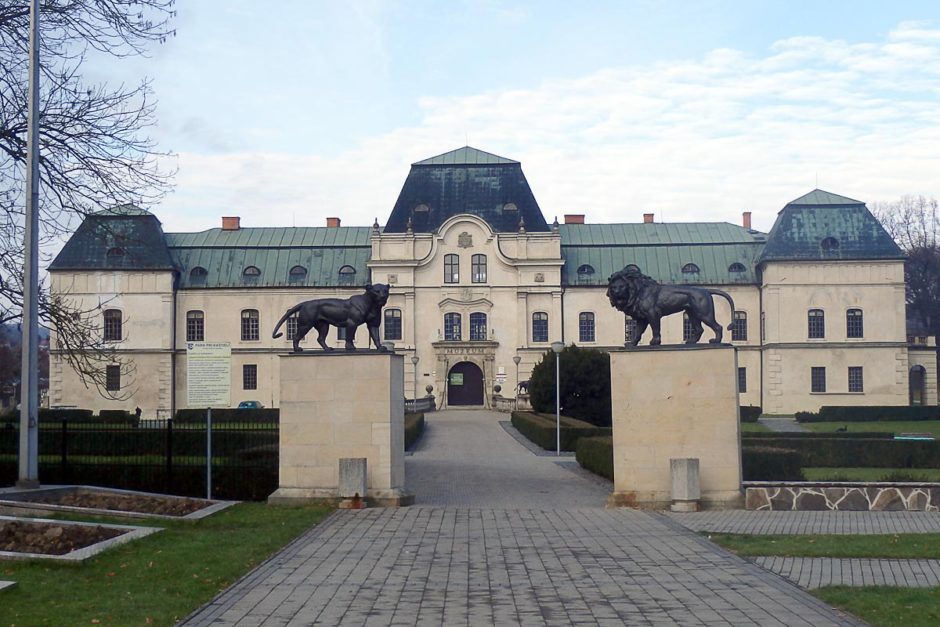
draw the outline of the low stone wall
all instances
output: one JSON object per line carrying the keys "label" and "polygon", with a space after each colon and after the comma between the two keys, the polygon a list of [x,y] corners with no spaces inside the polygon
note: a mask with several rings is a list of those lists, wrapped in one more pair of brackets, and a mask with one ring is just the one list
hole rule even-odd
{"label": "low stone wall", "polygon": [[818,511],[831,510],[854,511],[940,511],[940,483],[829,483],[811,482],[795,483],[745,482],[745,509],[769,511]]}

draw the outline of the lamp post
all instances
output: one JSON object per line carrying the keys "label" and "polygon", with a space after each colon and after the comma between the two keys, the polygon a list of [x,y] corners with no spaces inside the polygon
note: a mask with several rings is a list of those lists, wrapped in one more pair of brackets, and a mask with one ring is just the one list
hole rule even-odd
{"label": "lamp post", "polygon": [[515,355],[512,359],[515,365],[516,394],[517,398],[519,394],[519,363],[521,362],[521,358],[519,355]]}
{"label": "lamp post", "polygon": [[410,358],[414,368],[414,397],[416,401],[418,397],[418,370],[417,365],[419,361],[419,356],[415,355]]}
{"label": "lamp post", "polygon": [[560,341],[555,341],[550,345],[556,356],[556,455],[560,457],[560,354],[564,347],[564,343]]}

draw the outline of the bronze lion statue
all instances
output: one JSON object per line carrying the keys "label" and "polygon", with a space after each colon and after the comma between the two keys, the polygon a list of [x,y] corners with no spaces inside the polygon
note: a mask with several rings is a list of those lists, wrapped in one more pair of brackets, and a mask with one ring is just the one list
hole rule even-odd
{"label": "bronze lion statue", "polygon": [[311,300],[300,303],[287,311],[278,322],[271,337],[278,338],[283,334],[278,331],[286,320],[296,313],[298,318],[297,331],[293,339],[293,352],[303,352],[299,343],[312,328],[318,331],[317,343],[326,351],[335,350],[326,344],[325,339],[330,326],[346,329],[345,347],[348,352],[356,350],[354,342],[357,327],[366,323],[371,343],[380,351],[387,351],[380,343],[379,334],[382,309],[387,302],[390,288],[388,284],[371,284],[365,286],[365,293],[354,296],[348,299],[328,298]]}
{"label": "bronze lion statue", "polygon": [[721,290],[681,285],[662,285],[630,266],[610,276],[607,295],[612,306],[637,321],[637,331],[631,345],[636,346],[649,325],[654,333],[649,345],[661,345],[660,323],[663,317],[683,311],[687,314],[692,327],[692,334],[685,343],[694,344],[698,342],[704,332],[703,323],[711,328],[716,335],[709,343],[721,343],[724,329],[716,322],[713,295],[721,296],[728,301],[734,318],[734,304],[730,295]]}

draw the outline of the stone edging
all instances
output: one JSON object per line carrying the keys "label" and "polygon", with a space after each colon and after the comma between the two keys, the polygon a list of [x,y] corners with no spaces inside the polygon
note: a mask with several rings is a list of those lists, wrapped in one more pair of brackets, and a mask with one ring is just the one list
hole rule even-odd
{"label": "stone edging", "polygon": [[815,482],[793,483],[753,482],[745,485],[745,508],[749,510],[766,511],[824,511],[828,510],[849,511],[940,511],[940,483],[819,483]]}

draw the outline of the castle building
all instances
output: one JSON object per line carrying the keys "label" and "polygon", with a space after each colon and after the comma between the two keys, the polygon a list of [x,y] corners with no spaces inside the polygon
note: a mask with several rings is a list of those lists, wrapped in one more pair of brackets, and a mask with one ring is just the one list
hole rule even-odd
{"label": "castle building", "polygon": [[[413,164],[385,226],[343,227],[339,218],[328,218],[326,227],[243,227],[237,217],[223,217],[221,227],[193,233],[165,233],[154,214],[130,205],[99,211],[84,220],[49,268],[52,293],[95,315],[103,337],[115,350],[115,364],[104,365],[109,398],[84,382],[66,363],[60,338],[52,335],[50,405],[142,410],[147,417],[167,417],[187,403],[186,349],[189,342],[230,342],[232,351],[232,403],[255,399],[267,406],[278,406],[278,356],[290,350],[296,321],[288,320],[286,334],[274,340],[272,330],[284,312],[302,300],[357,295],[370,282],[391,284],[391,295],[383,314],[382,337],[405,355],[405,395],[424,396],[431,385],[440,406],[490,406],[497,384],[508,397],[555,341],[602,349],[621,348],[635,330],[635,323],[610,306],[606,295],[607,277],[630,264],[662,283],[687,284],[722,289],[735,299],[734,317],[724,299],[715,298],[718,322],[732,327],[724,337],[738,348],[738,382],[741,405],[759,405],[768,413],[789,413],[831,405],[937,404],[936,348],[932,337],[907,335],[903,253],[862,202],[816,189],[784,205],[768,235],[752,229],[748,212],[739,225],[720,222],[660,223],[649,213],[641,223],[589,224],[584,215],[565,215],[563,221],[547,222],[518,162],[466,147]],[[663,320],[663,344],[681,343],[690,326],[678,315]],[[333,328],[328,341],[341,350],[345,342]],[[300,345],[318,351],[313,331]],[[363,349],[369,338],[361,328],[355,342]]]}

